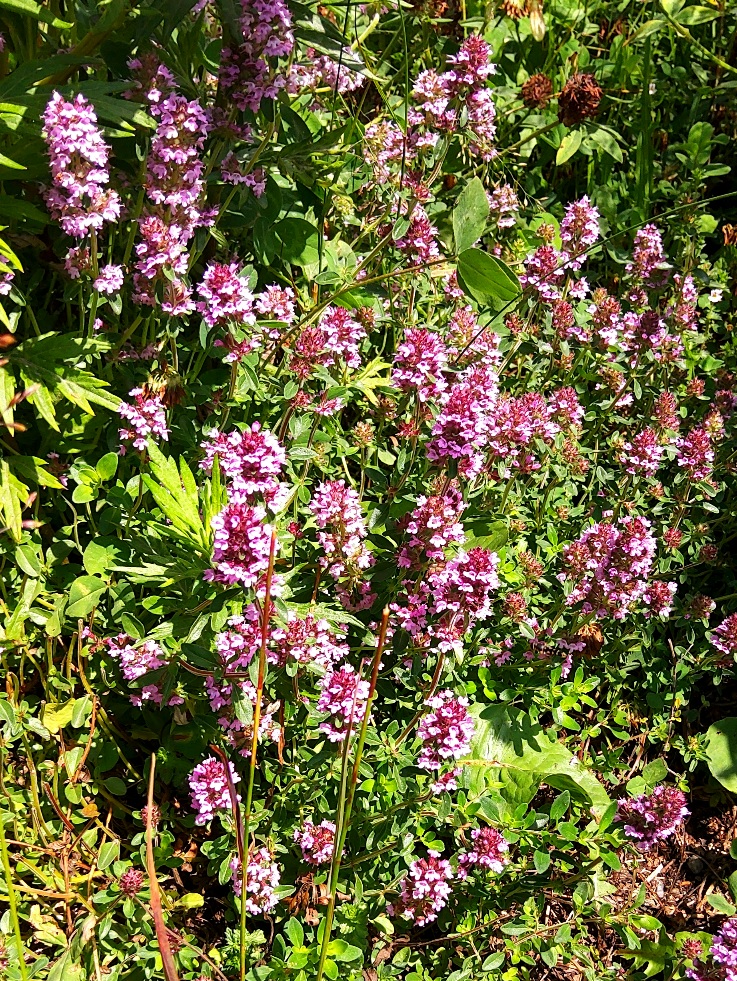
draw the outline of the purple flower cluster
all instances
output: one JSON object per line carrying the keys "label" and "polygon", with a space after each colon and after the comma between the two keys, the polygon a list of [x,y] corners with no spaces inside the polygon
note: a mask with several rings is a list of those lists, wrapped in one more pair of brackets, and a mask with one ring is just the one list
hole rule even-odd
{"label": "purple flower cluster", "polygon": [[454,383],[441,398],[441,408],[436,418],[426,450],[428,459],[444,463],[452,459],[462,461],[466,464],[465,476],[476,476],[484,464],[478,453],[487,444],[498,393],[496,371],[490,366],[470,366],[454,379]]}
{"label": "purple flower cluster", "polygon": [[697,481],[707,480],[711,477],[714,459],[714,451],[710,434],[704,426],[695,426],[686,435],[678,439],[676,444],[678,451],[677,463],[687,474],[690,480]]}
{"label": "purple flower cluster", "polygon": [[132,76],[132,84],[131,89],[123,93],[125,98],[138,102],[147,103],[155,107],[176,90],[176,81],[170,70],[160,62],[155,52],[150,52],[139,57],[131,58],[127,64]]}
{"label": "purple flower cluster", "polygon": [[558,576],[561,581],[569,580],[575,585],[567,600],[569,605],[583,601],[583,613],[594,613],[599,617],[611,616],[616,619],[622,619],[640,602],[646,601],[646,595],[656,549],[656,542],[650,530],[650,521],[641,517],[623,517],[615,524],[608,522],[597,523],[585,530],[578,540],[565,547],[563,554],[565,571]]}
{"label": "purple flower cluster", "polygon": [[279,479],[286,461],[285,450],[273,434],[260,428],[260,422],[254,422],[250,428],[236,429],[227,434],[214,430],[210,432],[202,446],[206,454],[199,467],[210,474],[216,455],[222,473],[228,482],[229,502],[255,504],[261,500],[274,510],[278,509],[284,496],[284,489]]}
{"label": "purple flower cluster", "polygon": [[563,220],[560,227],[560,235],[562,244],[568,259],[568,268],[580,268],[582,254],[598,240],[600,234],[599,219],[599,212],[591,203],[588,197],[584,197],[568,206]]}
{"label": "purple flower cluster", "polygon": [[458,132],[463,118],[465,131],[469,134],[471,151],[487,161],[495,156],[494,142],[496,134],[495,121],[496,115],[495,106],[485,83],[496,68],[490,63],[490,47],[480,35],[472,35],[464,40],[457,55],[448,58],[449,70],[439,75],[432,70],[425,71],[416,79],[412,94],[416,105],[407,113],[410,126],[421,127],[427,131],[432,145],[438,134]]}
{"label": "purple flower cluster", "polygon": [[427,859],[420,859],[412,862],[406,875],[401,883],[399,900],[388,907],[388,915],[400,915],[421,927],[437,919],[437,915],[446,905],[452,890],[450,883],[453,879],[453,872],[449,861],[441,858],[438,852],[429,851]]}
{"label": "purple flower cluster", "polygon": [[310,614],[303,618],[298,617],[291,611],[283,634],[283,638],[277,646],[277,663],[283,664],[292,659],[301,664],[314,664],[327,669],[345,659],[349,652],[348,645],[339,643],[336,635],[327,620],[317,619]]}
{"label": "purple flower cluster", "polygon": [[722,623],[717,626],[712,635],[711,642],[714,647],[729,657],[732,657],[737,654],[737,613],[726,618]]}
{"label": "purple flower cluster", "polygon": [[626,267],[627,274],[642,282],[645,286],[653,288],[661,287],[666,284],[669,278],[671,268],[666,259],[663,247],[661,234],[655,225],[649,224],[638,231],[635,237],[632,260]]}
{"label": "purple flower cluster", "polygon": [[[135,388],[128,393],[135,399],[132,403],[121,402],[118,408],[118,414],[130,424],[119,429],[120,440],[132,441],[133,447],[139,450],[145,450],[148,436],[153,435],[167,442],[169,434],[166,417],[166,411],[159,395],[140,388]],[[125,447],[121,445],[120,453],[125,454]]]}
{"label": "purple flower cluster", "polygon": [[487,194],[491,214],[496,220],[497,228],[506,228],[514,226],[520,206],[520,202],[517,194],[512,186],[508,184],[501,184],[491,192]]}
{"label": "purple flower cluster", "polygon": [[[251,849],[249,853],[246,883],[246,908],[249,913],[256,915],[270,912],[276,905],[278,901],[275,891],[279,886],[281,877],[279,868],[268,849],[263,847],[259,849]],[[232,879],[234,891],[237,896],[241,895],[242,887],[241,864],[237,855],[231,859],[230,866],[233,873]]]}
{"label": "purple flower cluster", "polygon": [[623,824],[626,836],[633,840],[641,851],[647,851],[659,842],[672,835],[685,818],[689,815],[684,794],[678,789],[661,785],[655,788],[651,794],[642,794],[633,798],[618,801],[616,819]]}
{"label": "purple flower cluster", "polygon": [[320,681],[320,695],[317,705],[318,712],[329,713],[330,718],[322,722],[319,728],[331,742],[342,742],[352,727],[357,727],[364,717],[370,690],[369,682],[360,678],[352,665],[345,665],[337,669],[327,672]]}
{"label": "purple flower cluster", "polygon": [[646,427],[624,443],[619,455],[619,461],[624,467],[626,472],[632,474],[641,474],[652,476],[656,473],[661,463],[664,451],[664,447],[660,441],[654,429]]}
{"label": "purple flower cluster", "polygon": [[408,580],[403,583],[404,588],[391,608],[396,613],[401,627],[410,633],[416,643],[427,647],[434,639],[441,651],[462,650],[462,636],[473,624],[488,617],[491,611],[491,591],[497,588],[499,583],[497,572],[498,555],[479,547],[467,551],[461,550],[451,559],[438,565],[425,577],[415,584]]}
{"label": "purple flower cluster", "polygon": [[245,588],[255,587],[268,567],[272,528],[264,522],[266,513],[263,507],[254,507],[244,502],[236,502],[227,505],[221,512],[212,518],[211,525],[214,533],[212,557],[213,569],[206,572],[205,577],[213,582],[239,583]]}
{"label": "purple flower cluster", "polygon": [[[686,976],[693,981],[737,981],[737,919],[732,918],[725,921],[713,938],[709,952],[714,963],[708,965],[701,960],[703,947],[699,940],[694,942],[688,941],[683,946],[684,952],[693,957],[693,966],[686,969]],[[694,952],[687,951],[685,946],[689,943],[693,943]]]}
{"label": "purple flower cluster", "polygon": [[419,496],[415,508],[398,526],[404,533],[405,538],[397,558],[397,563],[402,569],[417,569],[428,560],[439,560],[444,558],[444,550],[449,545],[462,542],[465,536],[460,517],[464,508],[462,496],[457,484],[451,484],[443,495]]}
{"label": "purple flower cluster", "polygon": [[196,100],[190,101],[177,94],[171,94],[150,110],[157,118],[157,127],[149,153],[145,186],[148,202],[139,221],[140,241],[135,249],[137,257],[134,276],[134,301],[151,306],[156,303],[156,285],[160,284],[163,291],[161,309],[174,317],[191,312],[195,307],[190,288],[182,277],[187,272],[189,243],[197,227],[210,224],[213,216],[203,208],[204,188],[204,165],[201,154],[210,126],[205,111]]}
{"label": "purple flower cluster", "polygon": [[[312,47],[305,50],[306,63],[292,64],[286,88],[291,95],[297,95],[307,90],[325,89],[331,93],[345,94],[361,88],[365,82],[365,77],[357,72],[347,67],[347,65],[324,55],[318,55]],[[356,54],[349,48],[343,48],[343,57],[352,63],[356,61]]]}
{"label": "purple flower cluster", "polygon": [[[118,662],[125,681],[134,681],[165,666],[169,662],[162,647],[155,641],[149,640],[136,645],[128,635],[122,634],[108,639],[104,642],[113,658]],[[152,702],[160,706],[163,700],[162,687],[157,683],[150,683],[131,693],[129,699],[134,706],[141,707],[144,702]],[[183,704],[183,698],[175,692],[168,697],[167,705],[171,706]]]}
{"label": "purple flower cluster", "polygon": [[319,322],[319,328],[324,334],[324,346],[327,356],[324,362],[327,366],[333,365],[339,360],[345,363],[348,367],[357,368],[361,365],[359,346],[366,334],[365,327],[353,316],[352,312],[342,307],[328,306],[322,315]]}
{"label": "purple flower cluster", "polygon": [[471,870],[475,867],[480,867],[500,874],[508,860],[507,853],[509,849],[508,841],[495,829],[488,826],[476,829],[471,832],[472,843],[471,847],[460,854],[458,868],[458,878],[462,880],[466,878]]}
{"label": "purple flower cluster", "polygon": [[83,238],[91,231],[100,229],[107,222],[115,222],[119,217],[122,209],[118,193],[109,188],[109,149],[102,138],[94,109],[80,93],[72,102],[65,100],[58,92],[54,92],[43,114],[43,135],[47,145],[52,175],[52,186],[44,191],[45,200],[53,218],[59,222],[64,232],[77,238]]}
{"label": "purple flower cluster", "polygon": [[331,862],[335,844],[335,835],[336,827],[333,822],[325,820],[315,826],[311,820],[307,819],[300,828],[295,829],[293,837],[295,841],[301,848],[303,860],[313,865],[321,865]]}
{"label": "purple flower cluster", "polygon": [[93,281],[93,288],[98,292],[108,295],[112,295],[119,292],[122,289],[124,281],[124,271],[122,266],[115,264],[107,264],[100,268],[98,277]]}
{"label": "purple flower cluster", "polygon": [[420,402],[438,398],[447,389],[443,373],[447,367],[448,355],[446,346],[441,336],[425,328],[408,328],[402,342],[396,349],[392,374],[392,384],[402,391],[415,393]]}
{"label": "purple flower cluster", "polygon": [[419,768],[427,770],[437,770],[450,760],[458,760],[468,752],[474,732],[474,721],[468,711],[468,698],[455,696],[449,689],[438,692],[424,703],[431,709],[420,721],[417,734],[423,745],[417,764]]}
{"label": "purple flower cluster", "polygon": [[228,264],[210,262],[206,268],[198,288],[199,301],[196,308],[209,328],[224,326],[233,323],[240,325],[256,323],[253,310],[254,298],[236,262]]}
{"label": "purple flower cluster", "polygon": [[[213,757],[208,757],[194,768],[189,777],[192,809],[196,812],[195,823],[199,825],[206,825],[220,811],[230,811],[232,806],[227,776],[223,762]],[[228,763],[233,783],[237,783],[240,779],[232,764]]]}
{"label": "purple flower cluster", "polygon": [[225,47],[222,51],[220,70],[220,84],[227,97],[239,110],[259,111],[262,101],[274,99],[288,80],[275,63],[280,58],[287,58],[294,48],[291,14],[287,5],[283,0],[241,0],[240,26],[242,37],[237,47]]}
{"label": "purple flower cluster", "polygon": [[364,570],[371,566],[373,559],[364,542],[367,535],[367,529],[361,510],[358,494],[342,480],[326,481],[319,485],[310,503],[310,508],[318,528],[318,540],[325,553],[321,563],[335,580],[345,577],[360,578]]}

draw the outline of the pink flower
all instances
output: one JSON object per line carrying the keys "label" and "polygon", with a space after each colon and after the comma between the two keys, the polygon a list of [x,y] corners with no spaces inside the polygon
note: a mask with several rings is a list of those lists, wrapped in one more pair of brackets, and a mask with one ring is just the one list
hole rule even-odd
{"label": "pink flower", "polygon": [[437,915],[445,906],[452,891],[450,883],[453,878],[452,868],[447,860],[441,859],[438,852],[428,851],[429,858],[414,861],[401,883],[399,898],[396,903],[388,906],[389,915],[400,915],[421,927],[437,919]]}
{"label": "pink flower", "polygon": [[129,422],[130,426],[118,429],[121,440],[131,440],[135,448],[143,451],[146,447],[147,436],[154,434],[164,441],[168,441],[169,431],[166,419],[166,411],[159,395],[151,393],[145,394],[143,389],[135,388],[128,394],[134,397],[134,403],[121,402],[118,408],[118,414]]}
{"label": "pink flower", "polygon": [[507,853],[509,849],[508,843],[500,833],[491,827],[482,827],[471,831],[472,846],[459,855],[458,878],[462,880],[466,878],[471,870],[475,867],[501,873],[508,860]]}
{"label": "pink flower", "polygon": [[568,605],[583,601],[583,612],[622,619],[645,597],[656,548],[656,542],[650,531],[650,521],[641,517],[624,517],[615,525],[608,522],[597,523],[585,531],[577,541],[566,546],[563,553],[565,572],[558,578],[572,580],[574,587],[567,600]]}
{"label": "pink flower", "polygon": [[579,200],[567,206],[565,215],[560,227],[560,234],[563,248],[570,257],[568,268],[578,269],[581,264],[581,255],[598,240],[600,234],[599,221],[599,212],[590,202],[589,197],[585,196]]}
{"label": "pink flower", "polygon": [[424,703],[431,709],[421,720],[418,729],[418,735],[423,745],[417,764],[419,768],[427,770],[440,769],[448,760],[461,758],[469,751],[474,732],[474,721],[467,710],[468,699],[456,696],[449,689],[437,693]]}
{"label": "pink flower", "polygon": [[650,794],[642,794],[634,798],[618,801],[616,820],[623,823],[625,835],[633,840],[641,851],[647,851],[659,842],[672,835],[689,813],[686,807],[686,796],[678,789],[660,785]]}
{"label": "pink flower", "polygon": [[345,576],[356,576],[373,564],[373,557],[366,547],[363,541],[367,535],[366,525],[361,511],[359,495],[342,480],[322,482],[317,488],[309,506],[319,530],[318,539],[326,554],[320,562],[333,578],[339,579]]}
{"label": "pink flower", "polygon": [[217,263],[210,263],[203,274],[203,278],[198,288],[198,294],[201,298],[196,307],[209,328],[225,326],[231,323],[238,325],[251,325],[255,323],[253,308],[254,298],[248,286],[246,279],[241,276],[238,264],[234,262],[228,265]]}
{"label": "pink flower", "polygon": [[677,440],[678,456],[678,466],[685,470],[691,480],[698,481],[707,480],[712,473],[714,458],[714,451],[709,433],[704,427],[694,427],[684,436]]}
{"label": "pink flower", "polygon": [[[189,778],[192,807],[196,814],[195,821],[196,825],[206,825],[218,811],[230,811],[232,807],[225,767],[221,761],[213,757],[209,757],[194,768]],[[237,783],[240,779],[232,764],[228,763],[232,782]],[[242,799],[238,795],[236,800]]]}
{"label": "pink flower", "polygon": [[646,286],[656,288],[666,284],[670,274],[670,266],[667,262],[663,248],[661,234],[655,225],[649,224],[638,231],[635,238],[632,261],[625,266],[627,274],[632,275],[641,280]]}
{"label": "pink flower", "polygon": [[260,422],[254,422],[250,428],[236,429],[227,434],[214,430],[207,434],[206,441],[201,444],[206,456],[199,465],[208,474],[212,472],[213,460],[217,457],[221,472],[229,483],[229,500],[233,503],[246,503],[255,504],[260,498],[273,509],[278,508],[284,495],[279,478],[286,463],[286,452],[273,434],[260,428]]}
{"label": "pink flower", "polygon": [[726,618],[714,631],[711,638],[712,646],[726,655],[731,657],[737,654],[737,613]]}
{"label": "pink flower", "polygon": [[290,325],[293,323],[296,315],[295,306],[295,293],[290,287],[284,288],[277,285],[269,285],[256,299],[255,307],[261,319],[274,320]]}
{"label": "pink flower", "polygon": [[331,742],[342,742],[349,731],[361,724],[366,710],[366,705],[370,690],[369,681],[359,679],[353,666],[345,665],[343,667],[330,671],[321,679],[320,686],[321,693],[317,705],[318,712],[329,713],[330,718],[320,724],[319,728]]}
{"label": "pink flower", "polygon": [[434,495],[429,497],[419,496],[415,509],[398,524],[404,533],[405,539],[397,558],[397,564],[402,568],[418,568],[429,560],[444,558],[444,549],[450,544],[463,542],[464,536],[463,525],[459,520],[464,508],[464,503],[457,484],[451,484],[443,496]]}
{"label": "pink flower", "polygon": [[[278,866],[273,860],[268,848],[252,849],[249,852],[246,882],[246,910],[253,915],[267,913],[274,909],[278,901],[275,891],[279,886],[281,878]],[[232,880],[234,892],[237,896],[241,895],[242,887],[241,864],[237,855],[231,859],[230,866],[233,873]]]}
{"label": "pink flower", "polygon": [[319,327],[325,336],[325,347],[328,353],[328,360],[324,363],[331,365],[341,360],[349,367],[356,368],[360,366],[361,362],[359,351],[360,342],[366,337],[365,327],[351,315],[350,311],[342,307],[328,306],[321,317],[319,323]]}
{"label": "pink flower", "polygon": [[121,207],[118,194],[107,187],[109,183],[109,150],[97,126],[97,119],[94,109],[80,93],[72,102],[66,101],[58,92],[54,92],[43,114],[44,125],[43,136],[46,141],[52,176],[52,187],[45,190],[45,200],[53,218],[59,222],[66,233],[80,239],[93,230],[100,230],[105,222],[114,222],[119,218]]}
{"label": "pink flower", "polygon": [[397,347],[392,374],[392,384],[402,391],[410,392],[415,390],[419,400],[423,402],[441,395],[447,389],[443,373],[447,366],[447,351],[443,339],[438,335],[424,328],[407,328],[403,342]]}
{"label": "pink flower", "polygon": [[108,264],[99,269],[99,276],[93,281],[93,288],[97,291],[104,294],[111,295],[120,291],[124,282],[124,273],[122,265]]}
{"label": "pink flower", "polygon": [[325,820],[316,826],[311,820],[307,818],[301,828],[296,829],[293,836],[295,841],[301,847],[303,860],[315,866],[331,862],[334,849],[336,825],[332,822]]}
{"label": "pink flower", "polygon": [[212,558],[213,570],[209,570],[204,576],[210,580],[229,583],[240,583],[244,588],[255,587],[268,568],[272,528],[264,523],[265,509],[244,503],[233,503],[227,505],[211,522],[214,535]]}
{"label": "pink flower", "polygon": [[264,99],[273,100],[286,84],[286,77],[275,64],[276,59],[288,57],[294,46],[291,14],[287,5],[281,0],[241,0],[240,30],[242,35],[237,47],[223,47],[220,68],[220,84],[227,97],[240,110],[250,110],[257,114]]}
{"label": "pink flower", "polygon": [[640,473],[652,476],[656,473],[660,465],[665,448],[659,443],[657,435],[653,429],[646,428],[633,436],[630,441],[625,442],[619,455],[619,460],[625,468],[626,472],[632,474]]}
{"label": "pink flower", "polygon": [[520,204],[518,195],[510,184],[502,184],[494,189],[491,193],[487,193],[491,214],[497,217],[497,227],[504,228],[515,226],[516,214],[519,210]]}

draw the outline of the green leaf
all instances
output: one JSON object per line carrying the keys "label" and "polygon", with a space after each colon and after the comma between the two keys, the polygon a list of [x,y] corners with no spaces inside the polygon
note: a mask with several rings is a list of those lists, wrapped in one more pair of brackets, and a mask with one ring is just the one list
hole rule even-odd
{"label": "green leaf", "polygon": [[107,841],[101,846],[98,856],[97,866],[99,870],[103,870],[109,867],[113,862],[117,861],[120,855],[120,843],[117,839],[113,841]]}
{"label": "green leaf", "polygon": [[463,785],[475,795],[484,796],[490,783],[501,784],[500,794],[512,808],[532,800],[540,785],[544,783],[585,801],[595,813],[600,813],[610,805],[610,798],[593,773],[585,769],[577,758],[564,745],[521,710],[513,707],[477,703],[469,709],[475,720],[475,732],[468,757],[461,761],[464,768]]}
{"label": "green leaf", "polygon": [[652,35],[667,26],[667,21],[663,18],[655,18],[647,21],[629,38],[629,42],[632,43],[637,40],[641,40]]}
{"label": "green leaf", "polygon": [[665,779],[668,773],[668,767],[663,759],[656,759],[646,765],[643,769],[641,775],[650,790]]}
{"label": "green leaf", "polygon": [[281,244],[281,257],[283,261],[302,267],[310,265],[319,261],[318,241],[318,232],[316,227],[302,218],[283,218],[272,227]]}
{"label": "green leaf", "polygon": [[285,927],[285,931],[293,947],[301,947],[304,942],[304,930],[299,920],[295,918],[291,918],[287,923]]}
{"label": "green leaf", "polygon": [[97,462],[96,467],[97,472],[101,480],[106,480],[110,479],[115,475],[120,457],[118,453],[112,452],[106,454]]}
{"label": "green leaf", "polygon": [[550,817],[553,822],[558,821],[567,811],[570,805],[571,797],[570,793],[568,791],[564,791],[554,800],[550,810]]}
{"label": "green leaf", "polygon": [[490,955],[490,956],[485,959],[481,966],[482,971],[488,972],[497,969],[503,965],[507,956],[503,950]]}
{"label": "green leaf", "polygon": [[596,144],[617,162],[621,163],[623,160],[623,154],[621,148],[614,135],[609,130],[599,127],[591,132],[587,138]]}
{"label": "green leaf", "polygon": [[65,703],[52,705],[45,704],[41,714],[41,724],[52,734],[56,734],[65,726],[71,722],[74,714],[75,704],[75,699],[71,699]]}
{"label": "green leaf", "polygon": [[684,9],[674,18],[676,22],[682,25],[692,26],[708,22],[721,16],[722,12],[718,9],[712,9],[702,6],[692,6]]}
{"label": "green leaf", "polygon": [[104,538],[90,541],[83,554],[83,564],[86,571],[92,576],[104,576],[121,558],[120,542],[116,539],[110,538]]}
{"label": "green leaf", "polygon": [[579,129],[574,129],[565,134],[556,153],[556,165],[560,166],[572,158],[579,149],[583,140],[583,132]]}
{"label": "green leaf", "polygon": [[188,909],[193,909],[202,907],[204,904],[204,896],[198,893],[186,893],[179,899],[178,904]]}
{"label": "green leaf", "polygon": [[716,911],[731,917],[737,912],[737,910],[725,897],[718,893],[714,893],[707,896],[706,898],[711,907]]}
{"label": "green leaf", "polygon": [[14,707],[4,697],[0,697],[0,722],[6,723],[12,726],[16,724],[16,715]]}
{"label": "green leaf", "polygon": [[546,872],[550,866],[552,861],[551,855],[549,851],[536,850],[534,853],[533,858],[535,869],[538,874],[542,874]]}
{"label": "green leaf", "polygon": [[0,0],[0,9],[4,9],[29,16],[38,21],[57,29],[68,29],[74,26],[72,23],[59,19],[41,5],[33,0]]}
{"label": "green leaf", "polygon": [[485,189],[479,177],[475,177],[466,184],[461,192],[454,208],[452,218],[456,254],[460,253],[473,246],[483,233],[489,214],[489,204]]}
{"label": "green leaf", "polygon": [[661,6],[668,16],[675,17],[681,11],[685,4],[685,0],[661,0]]}
{"label": "green leaf", "polygon": [[461,253],[458,258],[457,270],[459,284],[466,294],[481,303],[486,303],[490,300],[499,300],[504,304],[511,303],[521,292],[518,278],[504,262],[476,248],[470,248]]}
{"label": "green leaf", "polygon": [[43,563],[42,558],[36,548],[31,543],[19,545],[15,551],[15,560],[20,569],[27,575],[37,579],[41,575],[43,568]]}
{"label": "green leaf", "polygon": [[708,730],[706,736],[706,761],[712,776],[726,788],[733,793],[737,793],[737,717],[728,717],[712,725]]}
{"label": "green leaf", "polygon": [[10,168],[8,169],[22,170],[26,170],[25,165],[18,163],[10,158],[1,153],[0,154],[0,166]]}
{"label": "green leaf", "polygon": [[39,485],[59,489],[63,487],[60,481],[46,469],[48,465],[47,461],[33,456],[13,456],[8,458],[8,464],[11,471],[18,474],[24,479],[29,480]]}
{"label": "green leaf", "polygon": [[99,603],[102,595],[107,590],[107,583],[93,575],[88,575],[77,578],[72,585],[69,594],[69,600],[66,613],[73,620],[86,617]]}
{"label": "green leaf", "polygon": [[121,613],[121,625],[123,629],[128,635],[134,639],[143,639],[146,632],[144,627],[140,620],[131,614],[125,613]]}
{"label": "green leaf", "polygon": [[335,938],[329,944],[327,950],[328,955],[339,962],[348,962],[363,958],[363,953],[360,948],[351,945],[346,941],[340,938]]}

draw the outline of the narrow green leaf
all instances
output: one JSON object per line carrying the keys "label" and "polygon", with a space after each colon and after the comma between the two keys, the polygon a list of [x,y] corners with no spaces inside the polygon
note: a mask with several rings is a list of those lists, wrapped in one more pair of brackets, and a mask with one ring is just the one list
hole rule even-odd
{"label": "narrow green leaf", "polygon": [[513,301],[520,293],[519,280],[509,267],[502,261],[476,248],[470,248],[461,253],[458,258],[457,270],[459,284],[467,294],[481,303],[486,303],[493,299],[498,300],[505,304]]}
{"label": "narrow green leaf", "polygon": [[489,214],[489,204],[485,189],[479,177],[475,177],[466,184],[461,192],[456,203],[452,216],[455,247],[456,253],[460,253],[473,246],[483,233]]}
{"label": "narrow green leaf", "polygon": [[583,137],[583,132],[579,129],[575,129],[566,133],[561,142],[556,155],[556,165],[560,166],[572,158],[579,149],[582,143]]}

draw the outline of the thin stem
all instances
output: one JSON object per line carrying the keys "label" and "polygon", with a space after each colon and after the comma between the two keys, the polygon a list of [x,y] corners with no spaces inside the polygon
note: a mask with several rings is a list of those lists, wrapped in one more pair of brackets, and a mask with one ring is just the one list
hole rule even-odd
{"label": "thin stem", "polygon": [[329,898],[323,933],[316,981],[322,981],[333,922],[341,862],[343,852],[358,780],[360,766],[372,705],[375,695],[378,673],[386,637],[390,610],[384,607],[377,644],[372,664],[369,691],[357,742],[349,789],[345,795],[345,779],[350,729],[350,725],[346,736],[344,746],[341,789],[341,799],[338,807],[335,836],[329,881]]}
{"label": "thin stem", "polygon": [[12,874],[9,857],[3,819],[0,814],[0,852],[6,884],[9,912],[16,944],[19,971],[22,981],[27,981],[28,977],[24,955],[23,946]]}
{"label": "thin stem", "polygon": [[255,704],[252,724],[253,729],[247,791],[244,810],[243,831],[243,856],[241,867],[240,964],[240,981],[245,981],[246,967],[246,925],[247,911],[246,904],[248,861],[250,847],[249,836],[255,776],[259,729],[265,679],[268,632],[271,610],[271,594],[276,546],[276,530],[274,529],[271,536],[269,562],[266,576],[265,591],[262,611],[261,634]]}

